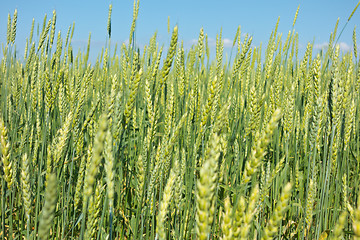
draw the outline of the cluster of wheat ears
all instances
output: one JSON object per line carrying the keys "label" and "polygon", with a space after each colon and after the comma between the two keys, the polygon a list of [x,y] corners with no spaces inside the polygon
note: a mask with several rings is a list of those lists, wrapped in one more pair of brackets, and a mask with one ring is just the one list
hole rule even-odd
{"label": "cluster of wheat ears", "polygon": [[15,43],[17,19],[17,11],[8,16],[7,43],[3,45],[3,55],[0,66],[0,237],[4,239],[272,239],[360,239],[360,163],[360,72],[356,41],[356,28],[353,33],[353,51],[341,52],[336,40],[338,21],[331,35],[327,49],[313,55],[313,44],[309,43],[303,56],[298,56],[299,40],[294,28],[299,8],[296,12],[292,29],[284,39],[277,30],[278,20],[262,57],[262,47],[252,47],[252,37],[242,35],[239,27],[233,42],[235,55],[232,60],[223,58],[224,48],[221,31],[216,38],[216,58],[209,58],[208,37],[201,28],[197,43],[185,51],[183,45],[178,39],[178,27],[174,26],[166,55],[155,34],[143,49],[136,47],[134,35],[140,2],[135,0],[133,18],[128,43],[111,50],[111,4],[109,10],[107,43],[95,63],[89,64],[90,36],[86,52],[79,51],[75,56],[71,43],[75,25],[70,26],[66,36],[56,32],[56,11],[50,20],[45,16],[41,31],[34,37],[34,20],[23,57],[17,57]]}

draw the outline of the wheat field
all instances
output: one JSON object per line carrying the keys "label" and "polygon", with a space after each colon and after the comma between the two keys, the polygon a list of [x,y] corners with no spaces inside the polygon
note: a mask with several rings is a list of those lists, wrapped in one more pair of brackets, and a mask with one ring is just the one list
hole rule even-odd
{"label": "wheat field", "polygon": [[253,36],[242,35],[240,26],[233,40],[233,60],[225,58],[221,31],[216,38],[216,57],[210,58],[208,36],[200,29],[197,43],[187,50],[179,39],[177,26],[173,26],[169,46],[161,46],[155,33],[144,48],[139,49],[134,40],[140,0],[135,0],[128,44],[122,44],[113,48],[111,42],[111,4],[109,10],[106,44],[94,63],[89,61],[90,39],[86,51],[74,52],[72,45],[74,25],[70,26],[65,35],[56,30],[56,11],[49,19],[45,16],[39,35],[34,34],[34,21],[21,58],[16,53],[17,10],[8,16],[7,42],[3,44],[0,68],[0,235],[1,239],[237,239],[360,239],[360,120],[360,71],[355,28],[353,32],[353,50],[343,53],[337,43],[338,22],[330,35],[328,48],[320,52],[314,51],[312,42],[307,45],[305,53],[300,57],[298,35],[294,29],[299,8],[296,12],[292,28],[286,36],[278,32],[278,20],[264,49],[252,44]]}

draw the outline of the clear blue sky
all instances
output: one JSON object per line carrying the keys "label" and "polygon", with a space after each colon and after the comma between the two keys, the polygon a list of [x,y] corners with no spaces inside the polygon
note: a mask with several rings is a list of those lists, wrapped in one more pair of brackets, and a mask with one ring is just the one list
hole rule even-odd
{"label": "clear blue sky", "polygon": [[[300,47],[305,48],[307,42],[315,41],[315,49],[324,45],[328,40],[338,17],[340,18],[338,33],[346,22],[350,14],[359,0],[348,0],[344,1],[332,0],[308,0],[298,1],[292,0],[282,1],[276,0],[272,1],[208,0],[184,0],[180,1],[164,0],[141,0],[136,32],[138,46],[146,45],[154,32],[158,30],[158,39],[161,44],[167,45],[170,39],[167,30],[167,21],[169,15],[171,26],[179,25],[179,39],[184,41],[185,46],[189,47],[194,39],[198,38],[199,31],[202,26],[212,43],[215,39],[217,34],[223,28],[223,38],[228,42],[232,42],[239,24],[243,34],[248,33],[253,36],[253,45],[257,46],[261,43],[266,44],[270,35],[279,15],[280,17],[279,32],[283,32],[283,40],[291,29],[294,15],[298,5],[300,4],[300,9],[295,29],[299,34]],[[54,8],[57,13],[56,31],[61,30],[64,39],[69,25],[75,22],[75,31],[73,39],[73,48],[85,49],[89,33],[92,32],[91,52],[92,56],[97,55],[105,44],[107,33],[106,28],[109,3],[113,3],[112,22],[112,41],[121,43],[127,40],[132,19],[133,0],[120,1],[88,0],[64,0],[60,1],[50,0],[0,0],[0,43],[6,43],[7,13],[13,14],[15,8],[18,8],[18,24],[16,41],[18,53],[23,54],[26,39],[29,35],[32,19],[35,18],[35,23],[40,25],[40,31],[45,14],[51,19]],[[360,22],[360,7],[355,13],[340,39],[342,50],[352,49],[352,32],[355,25]],[[359,26],[357,32],[360,40]],[[225,43],[225,49],[229,45]]]}

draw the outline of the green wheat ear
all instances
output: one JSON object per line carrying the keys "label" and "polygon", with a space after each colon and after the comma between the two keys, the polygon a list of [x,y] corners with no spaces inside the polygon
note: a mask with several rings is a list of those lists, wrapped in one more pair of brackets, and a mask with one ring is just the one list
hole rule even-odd
{"label": "green wheat ear", "polygon": [[129,40],[129,45],[131,45],[133,41],[133,36],[135,29],[137,17],[138,17],[139,7],[140,0],[134,0],[133,11],[133,18],[131,27],[130,31]]}
{"label": "green wheat ear", "polygon": [[56,12],[57,11],[53,10],[53,15],[51,28],[50,35],[50,48],[52,47],[55,35],[56,19]]}
{"label": "green wheat ear", "polygon": [[54,216],[54,212],[56,207],[57,193],[57,181],[56,176],[53,172],[49,177],[47,181],[47,185],[45,195],[45,202],[40,220],[38,233],[40,239],[48,239],[50,228],[51,228]]}
{"label": "green wheat ear", "polygon": [[266,149],[270,142],[275,129],[276,129],[279,121],[281,117],[281,110],[277,109],[274,113],[272,117],[266,127],[264,132],[263,132],[261,138],[259,131],[255,137],[256,142],[254,147],[253,147],[250,159],[246,163],[245,170],[243,174],[242,179],[243,183],[247,183],[251,180],[251,176],[257,171],[260,164],[262,160],[266,153]]}
{"label": "green wheat ear", "polygon": [[99,217],[101,209],[102,195],[102,191],[103,189],[100,183],[101,182],[98,182],[96,187],[94,197],[90,198],[89,205],[89,210],[88,208],[89,213],[87,223],[87,227],[85,235],[87,239],[95,239],[96,232],[99,230],[98,227]]}
{"label": "green wheat ear", "polygon": [[231,225],[232,221],[232,209],[229,197],[227,197],[224,201],[224,210],[222,224],[222,229],[223,235],[222,240],[229,240],[234,239],[233,236]]}
{"label": "green wheat ear", "polygon": [[111,20],[112,8],[112,4],[110,4],[109,7],[108,17],[107,28],[109,38],[111,38]]}
{"label": "green wheat ear", "polygon": [[29,158],[28,160],[27,154],[24,154],[22,158],[22,163],[21,176],[22,186],[24,205],[25,213],[28,219],[30,219],[31,207],[31,190],[30,181],[30,177]]}
{"label": "green wheat ear", "polygon": [[88,168],[86,170],[85,182],[84,187],[84,200],[89,198],[92,194],[93,193],[93,189],[97,174],[101,163],[105,142],[107,129],[108,129],[108,122],[107,117],[104,113],[100,118],[99,123],[99,128],[96,136],[94,142],[94,147],[92,155],[92,158]]}
{"label": "green wheat ear", "polygon": [[15,42],[16,35],[17,25],[17,9],[15,9],[12,22],[11,29],[11,43],[14,44]]}
{"label": "green wheat ear", "polygon": [[272,215],[269,222],[268,222],[266,227],[264,230],[264,235],[261,240],[272,239],[275,237],[276,233],[277,232],[283,218],[283,216],[288,206],[288,201],[290,200],[291,194],[291,190],[292,188],[291,183],[288,183],[284,188],[278,203],[276,206],[275,210]]}
{"label": "green wheat ear", "polygon": [[295,14],[292,27],[294,27],[297,19],[300,6],[300,4],[299,4]]}
{"label": "green wheat ear", "polygon": [[167,23],[167,29],[169,35],[170,33],[170,16],[168,16]]}
{"label": "green wheat ear", "polygon": [[12,22],[10,13],[8,14],[7,29],[7,45],[9,45],[11,41],[11,22]]}
{"label": "green wheat ear", "polygon": [[13,183],[13,170],[12,163],[10,160],[10,145],[8,137],[8,131],[4,124],[4,120],[0,117],[0,134],[1,156],[1,160],[3,165],[4,177],[8,185],[9,190],[10,189]]}
{"label": "green wheat ear", "polygon": [[354,28],[352,37],[353,41],[353,50],[355,58],[356,60],[357,58],[357,46],[356,31],[356,25]]}
{"label": "green wheat ear", "polygon": [[256,210],[258,200],[260,196],[259,191],[259,186],[255,185],[252,190],[250,197],[247,204],[247,210],[242,217],[240,231],[240,239],[244,240],[249,238],[250,229],[254,218],[256,216],[257,208]]}
{"label": "green wheat ear", "polygon": [[215,133],[211,138],[206,154],[206,158],[204,163],[200,170],[200,177],[197,182],[197,191],[196,200],[197,204],[196,221],[196,230],[198,239],[203,240],[208,239],[210,233],[214,215],[214,195],[218,176],[217,171],[217,161],[220,155],[219,150],[219,143],[220,139]]}
{"label": "green wheat ear", "polygon": [[360,4],[360,0],[357,4],[348,18],[347,22],[348,21],[349,22],[355,12],[359,6]]}
{"label": "green wheat ear", "polygon": [[178,168],[178,165],[176,161],[174,168],[171,170],[169,178],[165,187],[162,200],[159,207],[159,211],[157,219],[158,220],[157,229],[157,233],[159,237],[159,240],[165,240],[167,231],[165,228],[165,224],[167,212],[167,210],[171,202],[171,199],[173,195],[174,191],[173,192],[174,185],[176,178],[176,172]]}

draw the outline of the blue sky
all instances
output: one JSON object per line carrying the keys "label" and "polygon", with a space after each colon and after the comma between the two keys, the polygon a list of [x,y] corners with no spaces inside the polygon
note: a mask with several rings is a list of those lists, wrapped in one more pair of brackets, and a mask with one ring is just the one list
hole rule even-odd
{"label": "blue sky", "polygon": [[[242,34],[247,33],[253,36],[253,45],[257,46],[261,43],[266,44],[279,15],[280,17],[279,32],[283,32],[283,40],[292,26],[293,18],[299,3],[300,9],[295,29],[299,34],[299,43],[301,48],[305,48],[307,42],[314,42],[315,49],[321,48],[328,42],[330,34],[333,30],[338,16],[340,20],[338,33],[346,22],[350,14],[359,0],[348,0],[344,1],[332,0],[274,1],[198,0],[184,0],[180,1],[164,0],[141,0],[140,5],[139,16],[137,21],[136,36],[137,44],[142,47],[147,44],[154,32],[158,31],[158,39],[161,44],[168,45],[171,36],[167,32],[167,21],[169,15],[172,28],[176,23],[179,27],[179,40],[183,40],[185,46],[189,47],[194,40],[198,38],[200,28],[204,26],[204,30],[208,35],[210,44],[214,44],[217,35],[222,27],[225,50],[229,49],[235,35],[238,25],[240,25]],[[120,1],[90,0],[64,0],[60,1],[50,0],[0,0],[1,5],[0,12],[0,43],[6,43],[7,13],[13,14],[15,8],[18,8],[18,24],[16,41],[18,53],[23,54],[26,39],[29,35],[32,19],[35,18],[35,23],[40,25],[40,31],[45,14],[51,19],[54,8],[57,13],[56,31],[61,31],[64,38],[70,25],[75,21],[75,30],[73,40],[74,48],[85,49],[89,33],[92,33],[91,52],[92,59],[98,54],[105,43],[107,34],[106,28],[109,3],[113,3],[112,20],[112,41],[122,43],[128,39],[132,18],[133,0]],[[343,50],[352,49],[352,32],[355,25],[360,22],[360,7],[348,24],[339,41]],[[360,26],[357,31],[359,37]]]}

